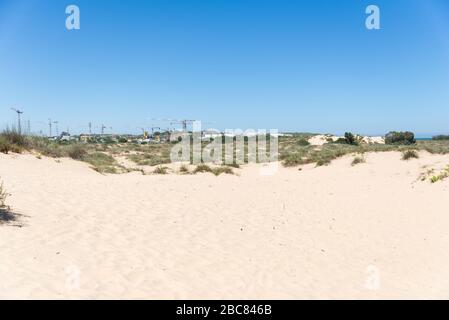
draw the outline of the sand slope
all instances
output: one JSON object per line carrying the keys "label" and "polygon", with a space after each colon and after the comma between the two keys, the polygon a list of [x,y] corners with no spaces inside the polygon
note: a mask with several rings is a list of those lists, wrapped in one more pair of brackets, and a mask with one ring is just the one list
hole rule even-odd
{"label": "sand slope", "polygon": [[136,173],[103,176],[88,168],[86,164],[64,159],[59,163],[52,159],[39,160],[30,155],[0,155],[0,176],[11,195],[9,203],[22,217],[23,228],[0,225],[0,298],[72,298],[206,299],[406,298],[449,298],[449,244],[448,181],[434,184],[417,180],[424,166],[443,166],[449,163],[449,156],[432,156],[422,152],[420,159],[407,162],[401,161],[399,153],[367,154],[367,163],[351,167],[351,156],[337,160],[327,167],[281,168],[275,176],[260,176],[257,165],[241,169],[240,176],[213,176],[209,174],[190,176],[143,176]]}

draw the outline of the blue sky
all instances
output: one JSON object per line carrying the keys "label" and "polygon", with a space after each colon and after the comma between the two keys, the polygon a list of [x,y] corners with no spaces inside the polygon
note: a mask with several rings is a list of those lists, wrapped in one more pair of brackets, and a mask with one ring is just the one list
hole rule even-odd
{"label": "blue sky", "polygon": [[[137,132],[140,127],[154,125],[168,127],[169,123],[147,120],[147,118],[177,118],[198,119],[212,123],[207,127],[224,128],[275,128],[285,131],[304,131],[341,133],[349,131],[365,134],[383,134],[391,130],[412,130],[422,136],[449,132],[449,2],[442,0],[341,0],[156,0],[108,0],[0,0],[0,127],[16,122],[16,116],[9,107],[17,107],[25,111],[24,120],[30,120],[33,131],[48,130],[44,124],[49,117],[60,122],[60,130],[70,127],[72,132],[86,131],[89,120],[98,128],[102,122],[116,132]],[[65,7],[71,4],[77,4],[81,11],[81,31],[68,31],[65,27]],[[365,29],[365,8],[371,3],[381,8],[381,30],[375,31]]]}

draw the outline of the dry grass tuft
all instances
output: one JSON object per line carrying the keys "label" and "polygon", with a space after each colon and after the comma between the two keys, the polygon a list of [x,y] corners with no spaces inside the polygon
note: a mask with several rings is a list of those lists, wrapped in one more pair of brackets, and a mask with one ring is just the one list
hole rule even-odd
{"label": "dry grass tuft", "polygon": [[351,164],[353,166],[364,163],[366,163],[366,158],[365,160],[364,156],[356,156],[353,160]]}
{"label": "dry grass tuft", "polygon": [[402,160],[406,160],[405,161],[413,159],[417,159],[419,158],[419,154],[414,150],[406,150],[408,151],[404,151],[402,155]]}
{"label": "dry grass tuft", "polygon": [[188,174],[190,173],[189,169],[186,165],[182,165],[179,170],[180,173],[183,174]]}
{"label": "dry grass tuft", "polygon": [[10,213],[10,209],[6,204],[6,200],[8,195],[4,187],[2,182],[0,182],[0,224],[9,223],[15,221],[17,218],[17,216],[11,212]]}
{"label": "dry grass tuft", "polygon": [[168,169],[167,167],[159,166],[153,171],[153,174],[164,175],[168,174]]}
{"label": "dry grass tuft", "polygon": [[210,173],[212,172],[212,168],[209,166],[205,164],[201,164],[199,165],[198,165],[195,169],[193,173],[199,173],[210,172]]}

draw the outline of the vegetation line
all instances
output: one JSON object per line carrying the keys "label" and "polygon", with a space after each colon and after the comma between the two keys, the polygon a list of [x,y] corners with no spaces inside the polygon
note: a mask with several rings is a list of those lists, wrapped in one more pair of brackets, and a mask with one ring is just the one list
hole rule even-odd
{"label": "vegetation line", "polygon": [[[171,163],[170,158],[171,149],[176,142],[142,144],[123,136],[107,137],[100,137],[89,139],[85,142],[57,139],[50,139],[43,137],[20,135],[17,130],[8,128],[0,133],[0,153],[20,153],[26,150],[35,154],[39,159],[43,156],[58,158],[66,157],[89,163],[93,169],[101,173],[124,173],[132,171],[140,171],[145,173],[145,167],[153,167],[146,173],[161,174],[168,174],[168,168],[163,166]],[[329,165],[333,160],[348,154],[364,154],[370,152],[398,151],[403,153],[403,160],[409,160],[419,157],[417,151],[427,151],[433,154],[444,154],[449,153],[449,139],[444,136],[438,136],[428,141],[416,141],[412,132],[390,132],[385,137],[385,144],[363,142],[360,136],[347,132],[342,138],[334,139],[329,137],[322,146],[311,145],[309,141],[315,135],[311,134],[295,134],[279,137],[278,159],[287,167],[314,163],[318,166]],[[248,146],[245,140],[244,150],[237,150],[234,145],[234,163],[214,168],[206,164],[198,166],[191,173],[185,165],[178,171],[182,174],[208,172],[218,175],[225,173],[231,174],[232,168],[240,168],[235,159],[238,152],[244,152],[247,161]],[[358,157],[353,160],[353,165],[364,163],[364,157]],[[208,143],[202,143],[202,149],[206,147]],[[267,148],[266,152],[268,156],[271,151]],[[191,165],[193,157],[193,150],[191,156]]]}

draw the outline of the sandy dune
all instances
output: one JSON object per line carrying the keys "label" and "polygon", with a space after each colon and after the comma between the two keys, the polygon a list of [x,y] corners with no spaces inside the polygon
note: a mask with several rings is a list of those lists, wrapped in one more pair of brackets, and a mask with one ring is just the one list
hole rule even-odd
{"label": "sandy dune", "polygon": [[[341,137],[333,135],[316,135],[309,138],[308,141],[311,145],[316,146],[321,146],[328,143],[330,139],[331,140],[335,142],[339,139],[345,137]],[[356,135],[356,138],[359,139],[360,143],[365,144],[385,144],[385,138],[384,138],[380,136],[362,136]]]}
{"label": "sandy dune", "polygon": [[329,138],[330,139],[333,141],[335,141],[339,139],[339,137],[338,136],[328,135],[315,135],[311,137],[308,140],[309,143],[314,146],[321,146],[329,142]]}
{"label": "sandy dune", "polygon": [[239,171],[239,176],[215,176],[208,174],[185,176],[143,176],[137,173],[103,176],[88,168],[86,164],[65,159],[58,163],[53,159],[37,159],[31,155],[0,155],[0,176],[11,195],[8,203],[20,214],[23,227],[0,225],[0,298],[126,298],[213,299],[400,298],[449,298],[449,213],[448,206],[449,180],[433,184],[417,179],[427,166],[439,168],[449,164],[449,156],[432,156],[422,152],[420,160],[401,161],[399,153],[367,154],[367,163],[351,167],[352,156],[337,160],[327,167],[280,168],[274,176],[261,176],[256,165],[249,166]]}

